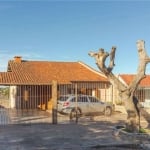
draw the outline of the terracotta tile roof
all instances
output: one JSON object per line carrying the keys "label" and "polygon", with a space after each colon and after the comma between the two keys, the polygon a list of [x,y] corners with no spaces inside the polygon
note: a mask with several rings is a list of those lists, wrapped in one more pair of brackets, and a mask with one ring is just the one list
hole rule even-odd
{"label": "terracotta tile roof", "polygon": [[[120,75],[119,76],[127,83],[125,84],[129,85],[135,76],[135,74],[122,74]],[[150,87],[150,75],[146,75],[146,79],[145,77],[140,83],[139,86],[144,87]]]}
{"label": "terracotta tile roof", "polygon": [[86,65],[80,62],[59,62],[39,61],[27,61],[15,62],[14,60],[10,60],[8,64],[8,72],[1,72],[0,75],[0,83],[15,84],[47,84],[51,83],[52,80],[57,80],[58,83],[70,83],[70,81],[83,81],[81,82],[87,81],[91,81],[95,82],[99,81],[100,82],[104,82],[109,81],[103,75]]}

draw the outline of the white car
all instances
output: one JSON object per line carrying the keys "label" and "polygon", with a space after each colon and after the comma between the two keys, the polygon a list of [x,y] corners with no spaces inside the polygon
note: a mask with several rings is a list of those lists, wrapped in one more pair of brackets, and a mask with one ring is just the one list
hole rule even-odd
{"label": "white car", "polygon": [[114,110],[114,105],[111,105],[113,104],[103,102],[95,97],[87,95],[63,95],[59,97],[58,102],[58,112],[71,115],[70,116],[70,119],[72,119],[73,115],[76,113],[78,113],[78,115],[87,115],[100,114],[104,114],[108,116],[110,116]]}

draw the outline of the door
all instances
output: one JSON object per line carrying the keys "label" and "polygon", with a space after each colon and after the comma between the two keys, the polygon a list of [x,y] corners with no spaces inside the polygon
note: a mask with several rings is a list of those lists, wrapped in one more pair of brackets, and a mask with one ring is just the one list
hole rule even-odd
{"label": "door", "polygon": [[99,100],[95,97],[90,96],[88,97],[90,101],[90,103],[89,108],[92,113],[100,113],[104,112],[105,108],[105,107],[104,103]]}
{"label": "door", "polygon": [[87,97],[88,96],[78,96],[78,103],[77,104],[80,109],[81,109],[82,113],[85,113],[83,114],[87,113],[86,114],[89,113],[89,101]]}

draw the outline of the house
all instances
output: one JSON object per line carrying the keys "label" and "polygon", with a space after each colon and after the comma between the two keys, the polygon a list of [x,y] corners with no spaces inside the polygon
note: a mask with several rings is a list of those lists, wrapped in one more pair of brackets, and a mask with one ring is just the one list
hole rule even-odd
{"label": "house", "polygon": [[[136,89],[135,95],[139,100],[140,102],[144,102],[148,100],[150,100],[150,75],[146,75],[146,76],[147,77],[142,80],[141,81],[138,86],[137,91]],[[119,74],[118,77],[118,79],[122,82],[127,86],[131,83],[135,76],[135,74]],[[118,99],[117,96],[116,97],[115,99],[119,101],[119,97]],[[118,94],[114,94],[116,95]]]}
{"label": "house", "polygon": [[57,81],[57,95],[68,94],[73,94],[76,92],[79,94],[87,94],[96,96],[105,101],[112,101],[112,87],[110,83],[105,76],[101,73],[95,70],[82,62],[67,62],[45,61],[34,61],[24,60],[19,56],[15,56],[14,59],[8,62],[7,72],[0,72],[0,85],[10,86],[10,96],[9,96],[11,108],[15,108],[22,109],[26,108],[33,109],[39,107],[45,109],[51,109],[51,103],[50,105],[52,94],[52,81]]}

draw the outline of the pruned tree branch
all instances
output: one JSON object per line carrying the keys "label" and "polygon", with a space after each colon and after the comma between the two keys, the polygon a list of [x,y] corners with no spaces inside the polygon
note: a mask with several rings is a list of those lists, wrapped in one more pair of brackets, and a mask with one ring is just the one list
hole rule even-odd
{"label": "pruned tree branch", "polygon": [[[96,63],[99,69],[106,75],[107,75],[112,71],[114,66],[115,66],[114,62],[116,47],[112,47],[111,51],[110,53],[103,51],[105,50],[101,48],[100,50],[99,48],[99,52],[95,53],[94,52],[90,52],[89,54],[91,57],[95,57],[96,61]],[[105,61],[108,56],[110,56],[110,60],[108,68],[107,66],[106,68]]]}
{"label": "pruned tree branch", "polygon": [[116,47],[112,47],[112,49],[109,55],[110,55],[110,61],[108,69],[109,73],[110,72],[112,71],[114,66],[115,66],[114,62],[115,56]]}
{"label": "pruned tree branch", "polygon": [[[119,80],[112,72],[113,68],[115,65],[114,61],[115,57],[116,47],[113,46],[110,53],[103,51],[105,50],[101,48],[98,52],[89,52],[89,54],[90,56],[95,58],[97,67],[101,70],[102,74],[103,72],[106,77],[107,75],[107,77],[114,86],[117,86],[117,89],[121,90],[119,91],[121,92],[126,90],[127,88],[128,87],[124,87],[126,86],[121,82]],[[105,65],[105,62],[109,55],[110,59],[110,61],[108,67]]]}
{"label": "pruned tree branch", "polygon": [[135,93],[133,92],[137,89],[138,85],[142,79],[146,77],[145,74],[146,66],[149,61],[150,63],[150,59],[147,54],[145,48],[145,41],[141,40],[138,40],[137,43],[137,47],[139,59],[139,63],[136,76],[135,77],[131,83],[130,82],[129,89],[131,93]]}
{"label": "pruned tree branch", "polygon": [[108,72],[107,69],[105,65],[105,62],[106,58],[110,55],[108,53],[103,50],[105,49],[100,48],[102,49],[98,49],[100,50],[96,53],[94,52],[90,52],[89,54],[90,56],[95,58],[96,62],[97,65],[100,70],[105,74],[109,73]]}

